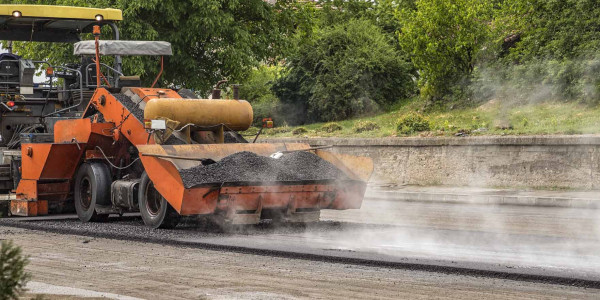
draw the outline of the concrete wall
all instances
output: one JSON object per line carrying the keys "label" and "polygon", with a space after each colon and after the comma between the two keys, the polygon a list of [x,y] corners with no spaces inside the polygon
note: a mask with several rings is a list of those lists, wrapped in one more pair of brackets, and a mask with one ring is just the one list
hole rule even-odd
{"label": "concrete wall", "polygon": [[312,139],[269,139],[262,142],[303,142],[314,146],[327,145],[336,145],[333,151],[371,157],[375,163],[375,171],[371,180],[376,183],[406,185],[438,185],[498,187],[600,189],[600,136],[584,136],[471,137],[451,138],[399,138],[353,139],[322,138]]}

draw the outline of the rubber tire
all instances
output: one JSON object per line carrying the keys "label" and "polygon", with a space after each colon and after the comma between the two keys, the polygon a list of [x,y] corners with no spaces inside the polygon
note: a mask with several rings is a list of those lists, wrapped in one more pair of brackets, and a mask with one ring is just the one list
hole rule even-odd
{"label": "rubber tire", "polygon": [[162,195],[160,195],[160,206],[155,214],[153,214],[149,211],[147,202],[147,191],[153,188],[154,192],[158,193],[154,188],[153,184],[146,172],[144,171],[142,175],[139,187],[138,202],[140,213],[144,222],[144,224],[155,229],[172,229],[176,227],[180,221],[181,217]]}
{"label": "rubber tire", "polygon": [[[95,162],[84,163],[80,166],[76,175],[74,190],[74,203],[75,209],[79,218],[82,222],[102,222],[107,220],[109,215],[107,214],[98,214],[95,209],[96,205],[110,205],[111,201],[111,177],[109,167],[103,163]],[[82,189],[82,181],[87,180],[89,185],[91,196],[91,200],[87,208],[83,203],[81,195]]]}

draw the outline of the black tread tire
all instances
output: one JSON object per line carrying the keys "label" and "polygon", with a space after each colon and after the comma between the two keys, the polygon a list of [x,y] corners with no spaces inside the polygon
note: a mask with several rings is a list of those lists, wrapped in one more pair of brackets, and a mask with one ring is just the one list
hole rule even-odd
{"label": "black tread tire", "polygon": [[[153,184],[146,172],[144,171],[142,175],[139,187],[138,200],[139,210],[145,225],[146,225],[155,229],[171,229],[176,227],[180,221],[181,217],[173,207],[167,202],[165,198],[154,189]],[[156,210],[153,214],[148,204],[148,194],[150,191],[156,193],[160,198],[160,205]]]}
{"label": "black tread tire", "polygon": [[[80,166],[76,175],[74,190],[74,203],[75,209],[79,218],[82,222],[103,222],[107,220],[109,215],[107,214],[98,214],[95,209],[96,205],[108,206],[111,202],[111,177],[109,167],[103,163],[97,162],[92,162],[88,163],[84,163]],[[84,203],[82,195],[84,187],[81,183],[87,181],[91,196],[88,203]]]}

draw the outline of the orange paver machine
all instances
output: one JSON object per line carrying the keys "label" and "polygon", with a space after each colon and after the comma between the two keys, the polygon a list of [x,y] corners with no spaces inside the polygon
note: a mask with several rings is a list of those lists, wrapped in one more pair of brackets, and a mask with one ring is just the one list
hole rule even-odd
{"label": "orange paver machine", "polygon": [[320,209],[345,209],[360,208],[373,165],[372,159],[335,153],[324,149],[309,150],[344,173],[343,179],[277,181],[273,180],[215,181],[189,185],[184,182],[182,171],[197,168],[209,162],[213,163],[235,153],[248,152],[262,156],[312,149],[308,144],[294,143],[249,143],[236,132],[248,129],[253,121],[252,107],[247,101],[236,99],[193,99],[173,89],[139,87],[139,77],[121,76],[119,82],[112,82],[100,72],[100,55],[171,55],[170,44],[165,42],[117,41],[100,41],[96,30],[96,41],[85,41],[75,44],[75,55],[91,55],[97,64],[95,77],[97,87],[81,118],[57,121],[54,127],[54,142],[26,143],[21,144],[22,174],[16,191],[17,199],[11,202],[11,212],[16,215],[44,215],[53,204],[73,200],[79,218],[86,222],[106,219],[108,215],[139,211],[146,225],[156,228],[173,228],[183,216],[210,216],[226,224],[255,224],[265,218],[278,218],[294,222],[318,221]]}

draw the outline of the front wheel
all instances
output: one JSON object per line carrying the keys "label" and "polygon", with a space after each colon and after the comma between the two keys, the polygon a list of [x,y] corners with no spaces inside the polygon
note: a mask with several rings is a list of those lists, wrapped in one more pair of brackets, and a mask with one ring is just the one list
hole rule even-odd
{"label": "front wheel", "polygon": [[76,177],[74,189],[74,205],[79,219],[83,222],[96,222],[108,220],[108,214],[98,214],[95,209],[97,205],[110,205],[110,190],[111,180],[110,171],[105,164],[97,162],[83,163],[79,168]]}
{"label": "front wheel", "polygon": [[154,187],[146,172],[143,172],[141,179],[139,189],[138,201],[140,213],[144,222],[146,225],[156,229],[158,228],[169,229],[176,227],[180,220],[180,216],[170,204],[166,200]]}

